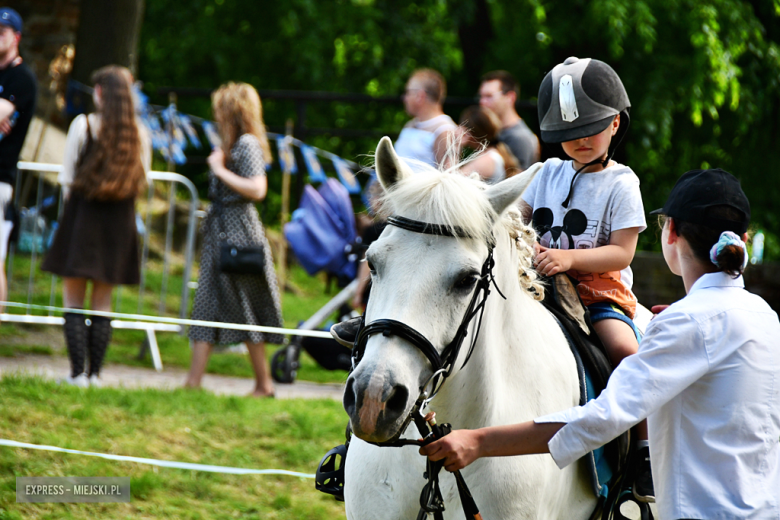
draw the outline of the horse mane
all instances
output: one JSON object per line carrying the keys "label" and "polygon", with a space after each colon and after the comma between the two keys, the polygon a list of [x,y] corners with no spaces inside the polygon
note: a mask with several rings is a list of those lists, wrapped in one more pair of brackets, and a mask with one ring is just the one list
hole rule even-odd
{"label": "horse mane", "polygon": [[475,172],[465,176],[463,168],[466,162],[460,162],[449,169],[438,169],[424,163],[407,159],[401,159],[414,171],[390,187],[381,198],[381,216],[399,215],[416,220],[444,226],[453,232],[457,227],[469,236],[489,242],[494,240],[493,232],[495,225],[502,225],[512,239],[518,251],[518,276],[520,285],[536,300],[543,300],[544,287],[533,267],[533,246],[536,239],[536,233],[532,226],[524,224],[519,209],[513,204],[498,217],[485,193],[487,186]]}

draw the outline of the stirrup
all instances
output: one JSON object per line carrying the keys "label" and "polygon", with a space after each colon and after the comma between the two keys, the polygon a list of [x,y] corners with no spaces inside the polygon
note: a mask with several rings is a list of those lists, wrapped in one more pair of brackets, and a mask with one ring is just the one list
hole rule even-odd
{"label": "stirrup", "polygon": [[342,502],[344,501],[344,487],[345,461],[347,453],[347,446],[343,444],[330,450],[322,459],[317,469],[315,479],[315,488],[320,491],[334,496],[335,499]]}

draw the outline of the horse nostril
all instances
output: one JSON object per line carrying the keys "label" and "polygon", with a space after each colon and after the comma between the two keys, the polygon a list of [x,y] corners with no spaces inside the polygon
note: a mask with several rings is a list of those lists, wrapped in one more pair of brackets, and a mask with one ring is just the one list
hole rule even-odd
{"label": "horse nostril", "polygon": [[386,409],[392,411],[399,413],[403,412],[405,410],[410,391],[404,386],[398,385],[393,388],[389,397],[386,402]]}
{"label": "horse nostril", "polygon": [[354,380],[349,380],[345,388],[343,400],[343,405],[345,410],[350,417],[353,417],[356,407],[356,393],[354,388],[355,382]]}

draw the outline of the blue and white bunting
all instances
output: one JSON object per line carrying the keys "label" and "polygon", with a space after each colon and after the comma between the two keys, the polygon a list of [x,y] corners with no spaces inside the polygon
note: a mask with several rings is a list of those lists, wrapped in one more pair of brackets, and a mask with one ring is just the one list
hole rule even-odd
{"label": "blue and white bunting", "polygon": [[310,181],[314,183],[320,183],[325,182],[327,178],[317,156],[315,149],[305,144],[300,144],[299,147],[308,171]]}
{"label": "blue and white bunting", "polygon": [[332,159],[333,164],[339,178],[350,194],[358,194],[361,192],[361,188],[354,174],[344,160],[337,156],[333,156]]}
{"label": "blue and white bunting", "polygon": [[284,171],[288,171],[292,174],[297,174],[297,166],[290,140],[285,136],[281,135],[276,138],[276,140],[278,151],[280,168]]}
{"label": "blue and white bunting", "polygon": [[[195,126],[200,125],[211,149],[222,145],[218,130],[213,122],[178,112],[175,103],[165,107],[149,104],[147,96],[135,85],[133,91],[135,108],[139,118],[148,129],[153,149],[159,151],[165,160],[180,164],[186,164],[187,160],[184,150],[189,146],[201,150],[204,145]],[[319,154],[330,159],[341,182],[350,194],[361,194],[361,187],[353,170],[356,165],[330,153],[308,145],[297,139],[269,132],[268,138],[277,142],[279,168],[294,174],[299,173],[293,145],[299,147],[311,183],[324,183],[327,179]],[[273,157],[268,157],[266,163],[266,170],[271,170],[273,163]],[[364,201],[367,194],[363,194]]]}
{"label": "blue and white bunting", "polygon": [[221,139],[217,130],[215,126],[212,122],[205,120],[201,122],[201,125],[212,149],[216,148],[221,146]]}
{"label": "blue and white bunting", "polygon": [[202,144],[199,138],[196,130],[192,123],[190,118],[187,114],[178,113],[178,119],[192,146],[198,149],[202,149]]}
{"label": "blue and white bunting", "polygon": [[187,159],[182,149],[176,141],[172,141],[168,147],[163,148],[159,149],[163,157],[167,161],[171,161],[178,165],[182,164],[186,164]]}
{"label": "blue and white bunting", "polygon": [[162,126],[156,114],[149,113],[144,120],[149,130],[153,148],[157,151],[168,148],[168,135],[163,131]]}
{"label": "blue and white bunting", "polygon": [[182,150],[187,146],[187,140],[184,131],[181,126],[178,113],[176,109],[175,105],[171,104],[161,112],[162,119],[166,124],[165,131],[171,135],[173,140],[178,146]]}

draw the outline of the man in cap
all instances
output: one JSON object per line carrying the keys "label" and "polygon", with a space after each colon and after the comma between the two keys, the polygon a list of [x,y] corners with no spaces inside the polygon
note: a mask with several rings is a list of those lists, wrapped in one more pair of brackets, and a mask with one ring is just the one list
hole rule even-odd
{"label": "man in cap", "polygon": [[23,63],[18,51],[22,33],[22,17],[14,10],[3,6],[0,10],[0,301],[5,301],[7,297],[7,286],[4,265],[11,225],[5,222],[6,209],[12,199],[18,159],[30,123],[34,112],[37,90],[37,85],[35,77],[29,68]]}

